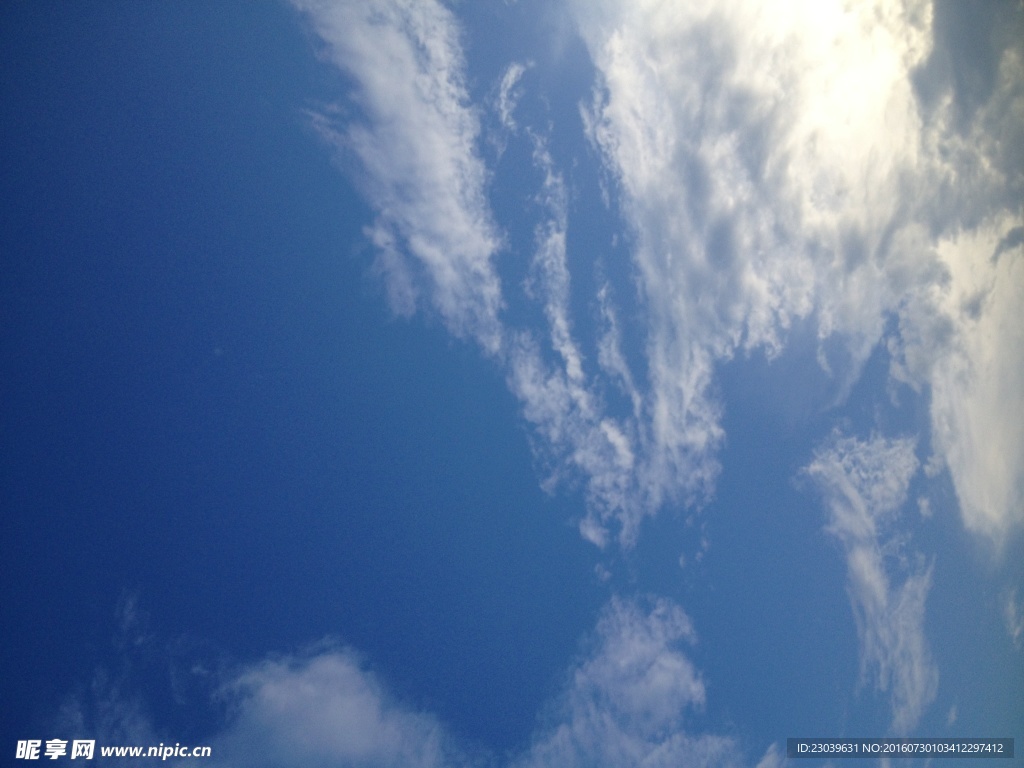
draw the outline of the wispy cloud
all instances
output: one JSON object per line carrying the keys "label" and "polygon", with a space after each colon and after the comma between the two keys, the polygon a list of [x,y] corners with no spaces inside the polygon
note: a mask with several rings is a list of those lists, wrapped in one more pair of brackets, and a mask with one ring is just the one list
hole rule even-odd
{"label": "wispy cloud", "polygon": [[304,11],[323,44],[323,57],[352,78],[363,119],[338,124],[331,112],[323,109],[312,116],[326,139],[358,159],[363,190],[377,212],[377,221],[368,234],[378,251],[378,266],[387,277],[392,306],[401,313],[410,314],[422,297],[439,313],[454,334],[475,339],[491,354],[502,347],[498,314],[502,304],[500,284],[492,262],[501,240],[491,219],[484,188],[486,171],[475,150],[480,124],[467,96],[458,26],[449,10],[434,0],[412,3],[384,0],[365,2],[321,2],[297,0],[295,5]]}
{"label": "wispy cloud", "polygon": [[631,422],[622,424],[604,413],[603,404],[594,390],[593,380],[584,370],[584,356],[574,336],[570,307],[571,281],[567,258],[568,199],[564,179],[556,169],[544,138],[531,132],[534,164],[544,177],[538,197],[547,215],[535,228],[536,247],[526,293],[542,305],[548,331],[545,347],[553,351],[552,362],[546,362],[536,333],[521,333],[508,358],[510,388],[524,404],[524,412],[542,438],[541,452],[552,457],[555,470],[548,482],[553,485],[563,473],[574,472],[586,477],[588,512],[579,527],[585,538],[602,547],[608,542],[607,523],[616,518],[620,523],[620,542],[633,544],[644,509],[637,499]]}
{"label": "wispy cloud", "polygon": [[706,694],[705,683],[680,647],[696,641],[692,625],[682,609],[667,600],[656,600],[647,611],[639,603],[615,598],[608,604],[598,625],[593,652],[573,669],[555,719],[538,737],[529,753],[514,765],[518,768],[540,768],[548,766],[605,766],[736,765],[741,764],[737,744],[729,737],[695,733],[687,725],[688,714],[705,706]]}
{"label": "wispy cloud", "polygon": [[501,123],[508,131],[515,132],[518,128],[514,115],[517,105],[523,94],[519,82],[527,68],[523,63],[515,62],[508,66],[501,80],[497,100],[497,108]]}
{"label": "wispy cloud", "polygon": [[[100,744],[120,745],[133,744],[156,744],[163,740],[154,727],[147,700],[132,688],[128,676],[123,674],[114,676],[103,670],[97,670],[93,675],[87,688],[67,697],[53,721],[53,731],[61,733],[61,738],[93,740]],[[132,761],[114,759],[109,760],[112,765],[126,765]]]}
{"label": "wispy cloud", "polygon": [[[140,594],[138,590],[125,590],[119,597],[115,611],[115,631],[112,644],[118,655],[118,666],[112,670],[100,667],[94,670],[87,685],[80,687],[66,696],[52,722],[53,729],[67,739],[90,739],[102,744],[157,744],[163,739],[153,724],[149,702],[136,688],[137,678],[151,670],[153,658],[159,658],[165,663],[155,634],[149,630],[147,613],[140,608]],[[110,759],[113,765],[127,765],[129,760]],[[173,661],[168,666],[173,673]]]}
{"label": "wispy cloud", "polygon": [[[504,303],[520,286],[500,284],[496,263],[506,242],[488,199],[489,170],[479,152],[479,113],[469,100],[458,22],[437,0],[321,3],[297,0],[323,44],[323,56],[351,81],[356,116],[318,110],[313,121],[349,162],[378,218],[368,232],[396,312],[431,306],[455,335],[476,340],[503,367],[556,479],[575,475],[587,487],[588,510],[580,529],[594,543],[634,542],[642,520],[668,503],[699,504],[712,496],[719,471],[723,405],[714,393],[717,367],[740,351],[759,348],[776,357],[787,346],[795,322],[817,329],[819,363],[836,380],[837,404],[850,391],[872,351],[885,344],[893,379],[930,394],[932,450],[952,475],[966,527],[997,542],[1024,518],[1024,329],[1015,319],[1024,294],[1019,201],[1024,192],[1022,59],[1014,45],[1001,48],[990,87],[964,111],[961,84],[940,66],[931,4],[922,0],[854,5],[806,0],[779,8],[750,0],[672,4],[643,0],[568,3],[598,73],[592,100],[581,109],[587,135],[606,166],[629,230],[636,296],[604,287],[583,299],[600,313],[602,332],[589,348],[574,335],[573,307],[589,281],[570,274],[566,248],[573,225],[564,176],[573,158],[557,157],[519,103],[526,95],[523,64],[511,63],[491,90],[498,121],[514,140],[532,142],[541,213],[527,298],[542,306],[547,332],[510,325]],[[619,303],[625,297],[640,327],[640,347],[623,354]],[[626,394],[631,410],[612,416],[600,395],[612,387]]]}
{"label": "wispy cloud", "polygon": [[931,567],[923,565],[921,556],[906,551],[897,519],[906,501],[908,485],[918,468],[913,441],[874,438],[866,442],[836,435],[817,451],[806,471],[819,487],[829,514],[828,530],[839,540],[845,552],[848,572],[848,589],[859,634],[862,678],[872,678],[878,690],[889,692],[893,730],[904,735],[918,723],[926,707],[935,699],[939,676],[924,634],[925,603],[931,584]]}
{"label": "wispy cloud", "polygon": [[[529,132],[535,164],[544,178],[536,198],[546,215],[537,227],[530,295],[541,303],[549,329],[548,337],[501,323],[501,288],[494,262],[501,240],[485,197],[485,168],[476,146],[479,130],[476,112],[468,105],[458,27],[450,12],[435,1],[411,4],[388,0],[366,3],[295,3],[307,13],[325,47],[324,56],[355,82],[355,97],[364,118],[340,125],[326,109],[312,116],[325,139],[358,160],[358,177],[379,218],[367,234],[377,250],[377,267],[386,275],[392,306],[400,313],[411,314],[425,297],[455,334],[476,339],[489,355],[506,365],[510,387],[522,403],[525,416],[535,427],[541,453],[553,460],[553,479],[575,472],[585,477],[594,514],[580,525],[587,538],[603,544],[608,536],[599,520],[621,515],[628,518],[622,540],[628,544],[635,534],[637,512],[631,445],[622,428],[604,414],[582,367],[584,359],[573,336],[569,309],[570,279],[566,260],[567,192],[540,132]],[[515,130],[514,114],[517,86],[526,66],[514,65],[506,71],[500,87],[498,109],[506,129]],[[545,350],[554,352],[554,363],[546,359]]]}
{"label": "wispy cloud", "polygon": [[1018,600],[1016,588],[1007,593],[1003,608],[1003,616],[1006,628],[1015,648],[1020,649],[1024,646],[1024,605]]}

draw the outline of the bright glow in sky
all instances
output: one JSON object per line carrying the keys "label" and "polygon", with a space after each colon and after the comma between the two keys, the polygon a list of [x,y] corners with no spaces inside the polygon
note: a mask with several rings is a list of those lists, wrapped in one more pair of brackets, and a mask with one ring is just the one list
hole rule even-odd
{"label": "bright glow in sky", "polygon": [[5,601],[4,751],[23,738],[91,738],[106,744],[204,743],[213,766],[782,766],[788,736],[1011,736],[1024,744],[1024,317],[1024,10],[1018,2],[668,2],[664,0],[358,0],[296,0],[253,7],[191,4],[15,5],[0,12],[6,67],[3,90],[3,462]]}

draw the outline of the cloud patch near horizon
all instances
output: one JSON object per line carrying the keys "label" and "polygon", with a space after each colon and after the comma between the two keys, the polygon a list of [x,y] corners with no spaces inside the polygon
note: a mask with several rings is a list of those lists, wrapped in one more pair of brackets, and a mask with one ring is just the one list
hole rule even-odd
{"label": "cloud patch near horizon", "polygon": [[225,693],[234,703],[234,715],[227,730],[213,739],[215,764],[261,766],[335,766],[339,765],[404,766],[411,768],[438,768],[470,764],[437,719],[392,699],[379,681],[350,649],[335,649],[308,656],[265,661],[242,672],[225,689]]}
{"label": "cloud patch near horizon", "polygon": [[502,760],[483,749],[462,745],[436,717],[395,699],[353,651],[343,648],[322,648],[310,654],[265,661],[242,670],[222,690],[231,705],[231,715],[225,729],[213,739],[213,764],[290,767],[353,765],[429,768],[506,764],[513,768],[640,765],[673,766],[698,763],[728,766],[744,764],[738,745],[732,737],[693,733],[688,726],[689,715],[704,708],[706,698],[705,682],[683,650],[697,640],[690,620],[680,607],[665,599],[629,599],[614,597],[606,605],[584,653],[568,671],[563,690],[533,737],[532,744],[518,755]]}

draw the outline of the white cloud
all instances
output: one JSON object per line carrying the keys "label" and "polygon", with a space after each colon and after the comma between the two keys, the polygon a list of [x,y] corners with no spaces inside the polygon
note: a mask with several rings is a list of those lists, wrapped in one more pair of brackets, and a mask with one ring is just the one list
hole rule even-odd
{"label": "white cloud", "polygon": [[[848,393],[893,316],[899,329],[889,340],[894,377],[931,390],[934,449],[951,471],[966,526],[995,540],[1024,519],[1024,425],[1021,323],[1015,321],[1022,288],[1019,232],[1024,173],[1024,103],[1019,49],[1005,49],[991,98],[964,131],[956,124],[951,84],[936,86],[947,94],[937,107],[922,109],[912,83],[932,54],[931,4],[924,2],[850,4],[816,1],[777,6],[744,0],[671,4],[655,0],[580,2],[572,4],[601,82],[584,118],[618,186],[636,240],[634,257],[647,316],[645,417],[649,426],[645,482],[664,494],[707,491],[716,479],[714,456],[723,439],[718,409],[710,393],[715,365],[740,350],[762,345],[771,355],[783,347],[794,319],[812,318],[821,342],[819,360]],[[1008,252],[992,259],[1001,241]]]}
{"label": "white cloud", "polygon": [[228,730],[213,741],[213,756],[229,765],[310,767],[350,765],[436,768],[466,764],[466,759],[454,746],[438,720],[392,700],[372,673],[366,670],[350,651],[332,650],[309,657],[264,662],[242,673],[227,689],[234,700],[234,715]]}
{"label": "white cloud", "polygon": [[940,273],[932,282],[909,287],[900,310],[900,336],[889,343],[896,354],[895,374],[916,386],[930,385],[933,450],[950,471],[966,528],[987,537],[999,549],[1011,530],[1024,522],[1024,335],[1019,309],[1024,298],[1024,249],[1021,244],[1022,218],[1020,201],[1024,196],[1024,56],[1019,46],[1009,46],[1000,55],[991,94],[965,125],[951,85],[947,83],[938,104],[928,116],[923,135],[929,161],[924,180],[928,188],[920,219],[938,235],[930,240],[918,235],[919,249],[932,249]]}
{"label": "white cloud", "polygon": [[[583,356],[573,336],[569,308],[570,278],[566,261],[567,203],[564,183],[540,135],[531,131],[535,164],[545,178],[536,198],[547,215],[537,229],[537,247],[532,272],[532,294],[542,303],[550,334],[544,341],[537,334],[505,327],[500,320],[501,290],[493,262],[500,242],[484,193],[485,168],[477,152],[478,120],[467,102],[457,25],[450,12],[435,2],[409,3],[396,0],[379,0],[369,3],[297,3],[309,16],[331,62],[355,80],[355,97],[367,121],[337,128],[328,110],[312,115],[324,138],[358,158],[363,187],[379,218],[368,234],[377,251],[377,267],[386,277],[393,309],[411,315],[424,294],[456,335],[474,337],[486,352],[507,364],[508,382],[536,430],[540,451],[554,462],[553,480],[577,472],[585,478],[592,512],[580,525],[586,537],[601,545],[609,538],[602,522],[619,515],[623,518],[622,542],[634,540],[641,506],[636,499],[632,443],[626,427],[603,414],[583,369]],[[513,64],[502,79],[498,107],[505,126],[513,130],[516,86],[526,67]],[[557,363],[546,362],[543,352],[549,346]]]}
{"label": "white cloud", "polygon": [[1003,609],[1003,616],[1006,628],[1015,648],[1020,649],[1024,646],[1024,606],[1017,598],[1017,592],[1016,587],[1007,594]]}
{"label": "white cloud", "polygon": [[783,768],[787,763],[787,759],[785,753],[778,745],[773,743],[769,746],[761,760],[757,764],[756,768]]}
{"label": "white cloud", "polygon": [[[586,116],[592,137],[618,181],[636,241],[634,256],[647,318],[646,377],[650,386],[643,403],[645,457],[638,470],[655,506],[668,499],[698,500],[711,492],[718,472],[715,456],[722,443],[721,408],[711,393],[716,364],[741,348],[760,346],[778,352],[793,320],[816,313],[823,339],[836,331],[845,335],[851,356],[850,369],[836,372],[851,382],[884,328],[884,309],[891,290],[879,291],[874,250],[898,207],[900,159],[916,154],[916,128],[910,82],[903,76],[925,46],[920,33],[907,36],[894,19],[867,35],[865,19],[818,2],[780,10],[751,3],[579,3],[575,7],[585,39],[603,82]],[[622,368],[614,354],[603,355],[610,367]]]}
{"label": "white cloud", "polygon": [[702,708],[707,696],[703,680],[678,646],[696,640],[686,613],[667,600],[656,600],[650,611],[643,611],[638,603],[614,598],[606,608],[597,630],[596,647],[572,672],[554,722],[538,736],[530,752],[514,765],[518,768],[534,768],[584,766],[621,766],[740,765],[738,745],[729,737],[687,732],[687,713]]}
{"label": "white cloud", "polygon": [[[829,3],[791,4],[781,11],[750,2],[667,4],[655,2],[582,4],[577,4],[582,30],[604,82],[590,120],[594,136],[620,183],[639,243],[635,254],[649,307],[654,373],[669,383],[695,362],[685,348],[695,344],[708,351],[705,366],[743,346],[779,347],[792,320],[819,309],[822,334],[865,330],[873,342],[881,329],[872,252],[898,207],[901,162],[916,155],[916,120],[906,64],[915,62],[910,49],[924,47],[920,31],[906,25],[891,30]],[[687,390],[693,411],[702,407],[703,392]],[[858,341],[856,351],[864,357],[871,345]],[[830,302],[816,302],[816,296],[828,288]],[[842,278],[844,286],[822,279]]]}
{"label": "white cloud", "polygon": [[[340,765],[426,767],[508,764],[517,768],[617,766],[741,765],[739,748],[733,738],[692,732],[686,725],[689,715],[702,709],[707,695],[702,677],[682,650],[696,640],[690,620],[680,608],[666,599],[641,601],[615,597],[606,605],[584,657],[569,670],[564,690],[526,751],[501,761],[481,750],[462,746],[437,718],[397,701],[350,650],[331,648],[305,656],[266,661],[242,671],[223,691],[231,706],[229,723],[223,732],[210,740],[216,765],[286,766],[323,767]],[[776,751],[770,748],[761,764],[772,765]]]}
{"label": "white cloud", "polygon": [[[502,76],[494,106],[505,131],[533,144],[541,217],[527,296],[542,305],[547,333],[509,326],[495,262],[504,242],[487,199],[488,170],[478,151],[479,119],[469,101],[457,19],[437,0],[298,1],[324,45],[323,56],[351,79],[360,117],[343,124],[329,108],[313,115],[321,133],[351,159],[378,220],[368,231],[395,310],[408,315],[424,304],[434,307],[453,334],[474,339],[502,365],[552,471],[549,481],[582,477],[589,505],[580,530],[595,543],[633,544],[643,519],[668,503],[700,504],[712,495],[719,472],[723,407],[714,394],[716,366],[741,350],[782,351],[795,321],[817,328],[820,365],[834,376],[841,402],[879,342],[887,343],[894,378],[930,395],[934,466],[948,466],[966,527],[997,542],[1024,519],[1024,324],[1017,321],[1023,288],[1019,201],[1024,193],[1024,80],[1020,50],[1006,46],[992,91],[965,124],[953,98],[953,85],[935,77],[931,4],[923,0],[848,5],[835,0],[806,0],[779,7],[751,1],[667,3],[656,0],[569,0],[599,77],[593,103],[582,110],[587,131],[616,184],[630,230],[643,346],[624,355],[620,313],[609,285],[585,299],[598,310],[602,326],[593,348],[584,347],[573,334],[572,293],[590,282],[568,273],[569,199],[558,160],[517,105],[526,64],[512,63]],[[627,397],[629,412],[612,416],[600,395],[612,386]],[[913,83],[927,75],[932,96],[924,107]]]}
{"label": "white cloud", "polygon": [[949,468],[956,489],[965,526],[1001,545],[1010,526],[1024,523],[1024,329],[1020,309],[1024,304],[1024,253],[1019,247],[994,258],[1000,240],[1013,222],[1004,220],[940,243],[938,251],[948,267],[952,281],[939,298],[944,320],[954,323],[955,333],[946,346],[923,351],[914,349],[928,360],[932,399],[933,447]]}
{"label": "white cloud", "polygon": [[356,2],[323,2],[296,0],[295,5],[305,12],[324,45],[323,56],[355,82],[355,97],[365,119],[336,127],[329,110],[314,114],[315,123],[327,140],[358,158],[364,191],[379,216],[369,234],[379,253],[378,267],[388,278],[392,305],[402,313],[412,312],[424,284],[428,300],[454,334],[474,338],[491,354],[501,350],[501,331],[498,315],[502,303],[500,284],[492,262],[501,240],[491,219],[485,193],[485,168],[475,152],[480,124],[467,96],[457,22],[449,11],[436,1],[375,0]]}
{"label": "white cloud", "polygon": [[918,467],[913,441],[876,438],[866,442],[835,436],[815,453],[815,457],[806,470],[820,489],[830,516],[828,530],[840,541],[845,551],[848,570],[848,589],[858,629],[862,678],[872,677],[878,691],[889,691],[893,730],[901,734],[909,733],[937,693],[938,673],[924,634],[925,603],[931,584],[931,568],[907,553],[897,525],[900,512],[906,501],[908,486]]}
{"label": "white cloud", "polygon": [[511,132],[515,132],[518,128],[514,115],[518,103],[522,96],[522,89],[519,82],[526,70],[527,66],[517,61],[508,66],[501,80],[497,102],[497,107],[502,125]]}
{"label": "white cloud", "polygon": [[555,362],[548,364],[542,359],[541,344],[534,334],[520,333],[508,356],[510,389],[516,394],[543,441],[542,452],[552,456],[556,468],[548,483],[553,483],[567,471],[581,474],[587,481],[588,515],[580,522],[581,535],[601,547],[608,541],[606,522],[617,517],[621,524],[619,540],[628,546],[634,542],[645,510],[637,501],[633,441],[629,435],[631,423],[622,424],[604,414],[602,403],[593,391],[593,381],[585,374],[583,353],[573,335],[570,306],[571,282],[566,253],[567,226],[567,194],[563,178],[556,170],[545,141],[531,131],[534,164],[545,176],[538,198],[548,214],[535,231],[536,248],[526,293],[542,304],[548,331],[547,345],[554,354]]}

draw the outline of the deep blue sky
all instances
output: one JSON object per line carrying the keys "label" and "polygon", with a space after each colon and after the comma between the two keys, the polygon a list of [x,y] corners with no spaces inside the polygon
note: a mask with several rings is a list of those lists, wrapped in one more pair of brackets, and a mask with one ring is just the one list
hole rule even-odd
{"label": "deep blue sky", "polygon": [[1023,105],[1019,7],[994,3],[972,20],[943,2],[865,26],[825,12],[763,22],[752,2],[705,11],[655,3],[417,3],[364,4],[12,3],[0,10],[0,200],[0,427],[2,751],[24,738],[96,738],[98,743],[212,743],[215,764],[623,765],[641,760],[779,766],[787,736],[1013,736],[1024,745],[1022,383],[1021,131],[1011,118]]}

